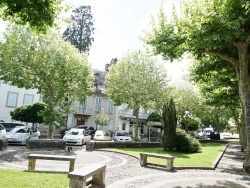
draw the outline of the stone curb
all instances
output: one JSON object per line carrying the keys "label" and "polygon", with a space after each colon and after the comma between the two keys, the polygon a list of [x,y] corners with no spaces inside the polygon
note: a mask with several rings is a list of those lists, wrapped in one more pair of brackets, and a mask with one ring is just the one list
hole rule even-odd
{"label": "stone curb", "polygon": [[[218,156],[212,164],[211,167],[194,166],[174,166],[174,170],[184,170],[188,169],[201,170],[215,170],[217,167],[220,161],[228,146],[228,143],[222,150],[219,154]],[[116,151],[112,151],[108,150],[96,149],[98,150],[94,150],[97,151],[108,152],[121,154],[129,156],[137,159],[140,160],[140,158],[132,155]]]}

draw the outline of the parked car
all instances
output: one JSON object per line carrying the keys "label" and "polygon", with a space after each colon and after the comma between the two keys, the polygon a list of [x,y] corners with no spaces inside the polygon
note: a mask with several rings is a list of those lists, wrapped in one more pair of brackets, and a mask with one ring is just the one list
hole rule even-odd
{"label": "parked car", "polygon": [[[90,130],[95,131],[95,129],[93,127],[85,125],[76,125],[75,127],[71,128],[65,128],[60,131],[60,134],[62,138],[64,137],[65,133],[71,129],[76,128],[74,129],[79,129]],[[94,134],[93,132],[92,134]]]}
{"label": "parked car", "polygon": [[132,141],[132,139],[128,132],[124,131],[116,131],[113,138],[114,141]]}
{"label": "parked car", "polygon": [[212,128],[205,128],[203,131],[203,137],[208,138],[210,138],[210,134],[214,132],[214,129]]}
{"label": "parked car", "polygon": [[109,131],[103,130],[97,130],[95,133],[94,137],[93,138],[94,141],[111,141],[112,140],[111,133]]}
{"label": "parked car", "polygon": [[6,131],[6,132],[10,132],[9,131],[17,126],[25,126],[25,125],[21,123],[11,122],[1,122],[1,124],[5,127]]}
{"label": "parked car", "polygon": [[0,125],[0,139],[2,139],[6,137],[4,136],[6,132],[6,131],[5,127],[1,124]]}
{"label": "parked car", "polygon": [[14,128],[9,132],[7,132],[4,136],[6,137],[8,144],[17,144],[26,145],[27,138],[28,139],[38,139],[40,135],[40,131],[36,128],[35,127],[23,126],[18,126]]}
{"label": "parked car", "polygon": [[84,135],[85,132],[84,129],[73,128],[71,129],[64,135],[63,140],[65,140],[67,144],[72,145],[83,145],[87,143],[85,142],[89,142],[91,139],[91,135]]}

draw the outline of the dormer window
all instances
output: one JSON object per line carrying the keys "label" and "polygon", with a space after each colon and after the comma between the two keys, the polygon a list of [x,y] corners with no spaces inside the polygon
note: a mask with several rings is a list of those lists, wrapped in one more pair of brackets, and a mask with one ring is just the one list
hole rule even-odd
{"label": "dormer window", "polygon": [[99,80],[100,78],[100,72],[99,74],[98,72],[94,74],[96,80]]}

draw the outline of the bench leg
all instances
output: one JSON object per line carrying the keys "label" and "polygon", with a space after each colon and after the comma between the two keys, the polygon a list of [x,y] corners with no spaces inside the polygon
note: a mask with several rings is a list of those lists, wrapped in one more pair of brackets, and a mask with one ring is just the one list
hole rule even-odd
{"label": "bench leg", "polygon": [[105,172],[106,170],[105,169],[100,171],[99,172],[94,175],[93,174],[92,180],[92,184],[99,185],[105,185]]}
{"label": "bench leg", "polygon": [[73,161],[70,161],[69,169],[69,173],[70,172],[74,171],[75,160],[71,160]]}
{"label": "bench leg", "polygon": [[171,171],[172,169],[173,171],[173,159],[167,159],[167,165],[166,166],[167,170]]}
{"label": "bench leg", "polygon": [[140,165],[142,166],[146,166],[147,164],[147,155],[140,154]]}
{"label": "bench leg", "polygon": [[28,165],[28,170],[35,170],[36,160],[37,159],[32,158],[30,160],[29,158]]}
{"label": "bench leg", "polygon": [[86,180],[80,180],[76,178],[70,178],[69,187],[70,188],[86,188]]}

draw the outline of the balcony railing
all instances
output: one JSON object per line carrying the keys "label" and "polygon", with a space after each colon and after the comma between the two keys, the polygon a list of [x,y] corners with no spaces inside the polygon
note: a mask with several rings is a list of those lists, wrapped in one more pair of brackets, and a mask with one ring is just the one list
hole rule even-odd
{"label": "balcony railing", "polygon": [[79,107],[75,107],[73,108],[75,112],[74,111],[75,114],[90,115],[92,114],[92,109],[88,109],[81,106],[77,106]]}

